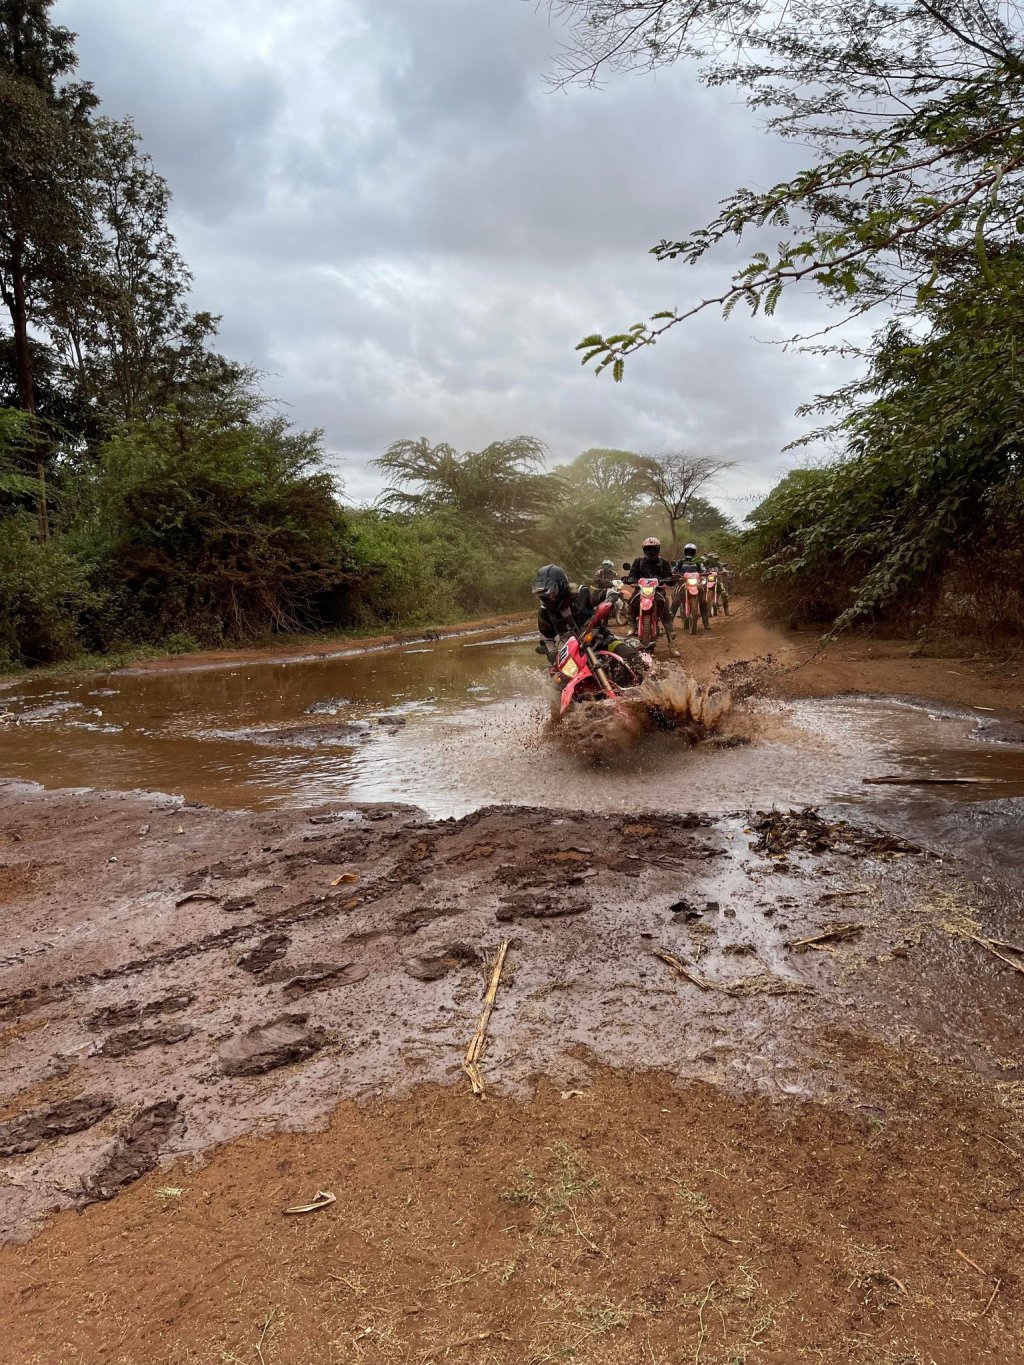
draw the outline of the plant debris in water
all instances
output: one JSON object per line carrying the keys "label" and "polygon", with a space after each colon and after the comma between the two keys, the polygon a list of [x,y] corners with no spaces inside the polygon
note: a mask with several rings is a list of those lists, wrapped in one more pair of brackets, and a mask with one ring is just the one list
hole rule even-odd
{"label": "plant debris in water", "polygon": [[796,850],[814,853],[835,852],[859,852],[879,856],[888,856],[925,853],[919,845],[880,830],[853,826],[842,820],[830,821],[819,815],[815,808],[809,807],[801,811],[783,811],[757,812],[750,821],[750,828],[757,836],[751,845],[754,851],[772,856],[785,855]]}

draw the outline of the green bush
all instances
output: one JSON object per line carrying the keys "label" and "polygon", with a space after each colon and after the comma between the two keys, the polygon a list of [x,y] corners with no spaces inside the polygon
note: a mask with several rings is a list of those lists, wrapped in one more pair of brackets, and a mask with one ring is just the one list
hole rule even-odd
{"label": "green bush", "polygon": [[84,572],[57,540],[42,542],[37,538],[35,518],[25,514],[0,518],[0,665],[35,665],[60,661],[74,656],[83,647],[78,625],[82,616],[96,607],[96,596],[87,583]]}
{"label": "green bush", "polygon": [[178,634],[206,644],[254,638],[273,631],[324,626],[323,602],[347,580],[350,568],[345,517],[336,500],[330,476],[319,469],[319,434],[290,432],[282,418],[226,425],[211,421],[184,426],[172,416],[121,432],[100,448],[70,536],[80,557],[90,564],[94,581],[105,589],[105,608],[92,621],[93,644],[103,649],[125,642],[157,642]]}
{"label": "green bush", "polygon": [[[922,337],[894,323],[876,338],[866,376],[822,403],[847,412],[828,432],[844,440],[844,456],[822,469],[793,471],[752,514],[750,539],[762,588],[769,601],[797,617],[833,621],[835,630],[857,622],[914,628],[951,611],[987,620],[1002,596],[1007,621],[1021,620],[1024,561],[1020,517],[1024,467],[1024,384],[1017,361],[1019,301],[1024,284],[1024,251],[1006,252],[983,273],[959,280],[953,289],[922,303],[932,328]],[[978,597],[980,587],[994,584],[1000,589]]]}
{"label": "green bush", "polygon": [[537,566],[534,556],[523,550],[508,550],[495,538],[494,529],[442,514],[409,516],[374,510],[351,514],[353,559],[361,566],[359,583],[350,590],[349,615],[353,624],[406,622],[410,624],[434,623],[479,613],[529,609],[531,580]]}

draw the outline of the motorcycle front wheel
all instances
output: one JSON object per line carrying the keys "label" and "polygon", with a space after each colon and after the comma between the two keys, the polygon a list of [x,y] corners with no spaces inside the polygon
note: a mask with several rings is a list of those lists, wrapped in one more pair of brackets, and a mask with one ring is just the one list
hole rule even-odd
{"label": "motorcycle front wheel", "polygon": [[612,651],[600,651],[598,656],[612,686],[617,691],[622,691],[638,685],[642,680],[642,673],[638,668],[634,668],[628,661],[619,654]]}

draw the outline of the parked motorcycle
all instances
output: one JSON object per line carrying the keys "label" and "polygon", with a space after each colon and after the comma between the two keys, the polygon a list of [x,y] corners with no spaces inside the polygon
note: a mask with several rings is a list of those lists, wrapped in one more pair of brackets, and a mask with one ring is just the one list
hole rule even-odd
{"label": "parked motorcycle", "polygon": [[705,589],[705,577],[696,570],[690,570],[682,573],[677,606],[677,612],[682,618],[684,631],[696,635],[698,616],[702,621],[706,630],[709,628],[708,601]]}
{"label": "parked motorcycle", "polygon": [[565,712],[571,704],[586,701],[616,701],[620,693],[640,683],[653,660],[635,647],[628,648],[628,642],[610,642],[608,632],[608,622],[613,610],[613,603],[607,599],[597,607],[591,618],[577,635],[569,636],[560,646],[549,672],[560,688],[560,711]]}

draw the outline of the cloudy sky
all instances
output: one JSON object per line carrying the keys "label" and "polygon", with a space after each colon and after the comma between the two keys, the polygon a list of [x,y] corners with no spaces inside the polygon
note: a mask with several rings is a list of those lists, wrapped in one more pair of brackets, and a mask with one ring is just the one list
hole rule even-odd
{"label": "cloudy sky", "polygon": [[266,387],[302,426],[322,426],[352,500],[370,499],[379,486],[367,463],[395,438],[425,436],[469,449],[522,432],[543,438],[557,464],[593,444],[651,450],[682,444],[738,462],[714,491],[718,501],[740,516],[793,460],[779,450],[803,429],[792,413],[798,402],[842,379],[840,365],[768,344],[815,321],[817,304],[809,297],[783,304],[773,322],[703,315],[630,364],[622,385],[582,369],[572,347],[591,330],[616,330],[658,309],[720,292],[733,260],[725,252],[697,271],[653,261],[647,247],[708,220],[720,198],[739,185],[765,185],[797,168],[799,149],[770,140],[734,92],[703,90],[687,68],[616,78],[602,89],[554,93],[546,79],[560,40],[541,0],[97,0],[57,0],[56,17],[78,32],[82,74],[94,82],[110,115],[131,114],[175,196],[174,227],[195,276],[195,306],[223,313],[222,349],[267,373]]}

